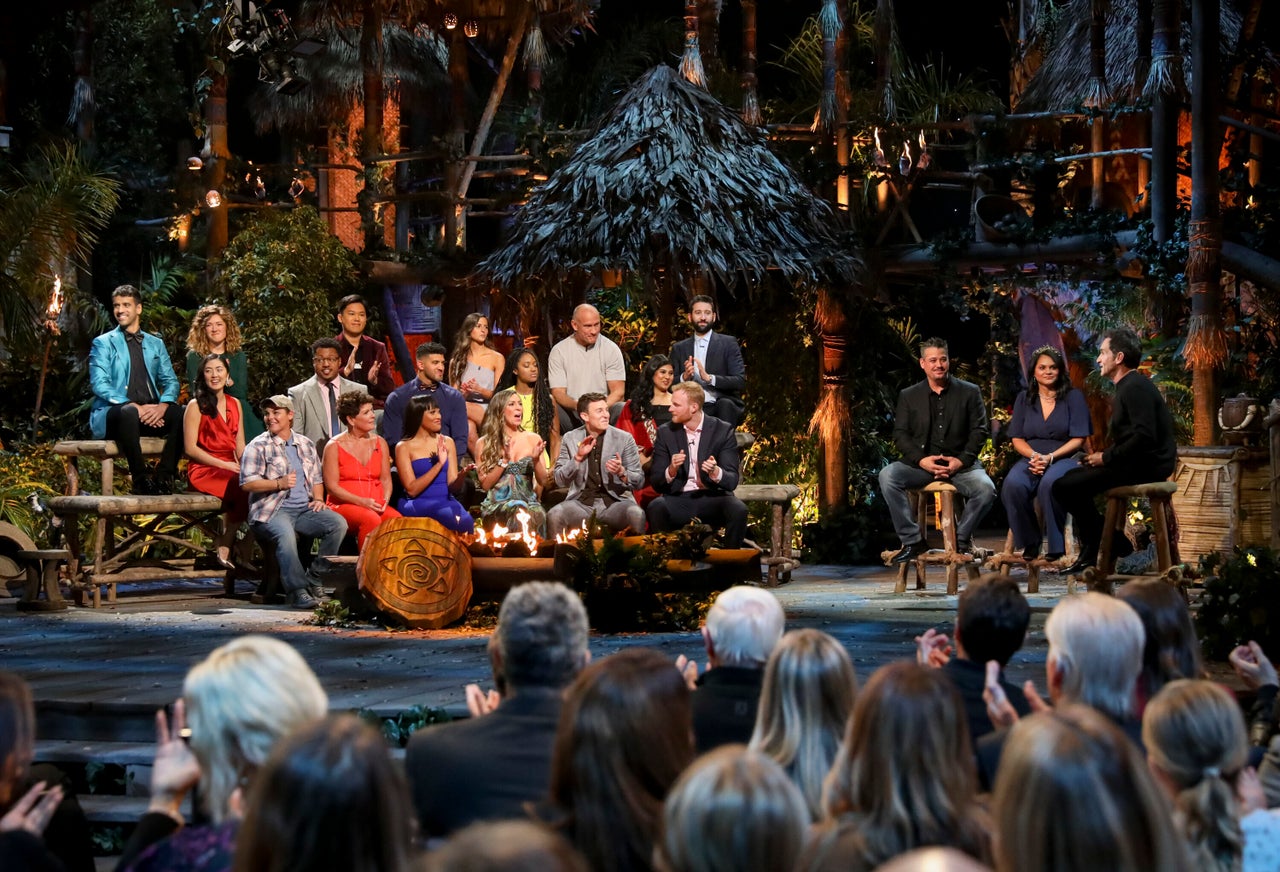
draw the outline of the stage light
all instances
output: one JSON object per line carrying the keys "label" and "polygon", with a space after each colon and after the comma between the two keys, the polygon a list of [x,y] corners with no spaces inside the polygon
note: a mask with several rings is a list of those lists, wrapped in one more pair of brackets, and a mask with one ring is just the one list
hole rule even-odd
{"label": "stage light", "polygon": [[216,209],[222,205],[222,198],[219,191],[210,189],[205,196],[205,202],[208,207],[212,209]]}
{"label": "stage light", "polygon": [[463,26],[464,34],[469,38],[474,38],[478,36],[479,29],[477,20],[473,18],[466,21]]}
{"label": "stage light", "polygon": [[458,24],[458,18],[456,14],[452,12],[446,12],[443,19],[444,27],[448,30],[452,30],[456,28]]}

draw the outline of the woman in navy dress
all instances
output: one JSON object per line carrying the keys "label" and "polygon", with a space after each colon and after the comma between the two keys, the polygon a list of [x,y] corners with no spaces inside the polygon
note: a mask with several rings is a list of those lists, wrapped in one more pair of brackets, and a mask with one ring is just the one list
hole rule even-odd
{"label": "woman in navy dress", "polygon": [[1048,542],[1046,560],[1059,560],[1065,553],[1064,531],[1066,512],[1052,497],[1053,482],[1078,465],[1074,457],[1092,431],[1088,409],[1083,393],[1071,386],[1063,356],[1056,347],[1044,346],[1035,351],[1027,374],[1028,390],[1016,398],[1009,429],[1013,446],[1021,456],[1006,476],[1001,492],[1016,548],[1022,548],[1024,559],[1035,559],[1041,552],[1041,531],[1035,513],[1035,503],[1039,503]]}

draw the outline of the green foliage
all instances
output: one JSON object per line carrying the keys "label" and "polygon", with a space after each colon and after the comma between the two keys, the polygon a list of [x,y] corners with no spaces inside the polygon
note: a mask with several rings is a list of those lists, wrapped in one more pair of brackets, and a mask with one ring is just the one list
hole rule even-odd
{"label": "green foliage", "polygon": [[242,327],[253,384],[252,401],[283,391],[306,378],[311,371],[308,347],[316,339],[336,333],[331,308],[340,297],[358,288],[355,256],[334,237],[315,209],[300,208],[282,214],[268,210],[258,214],[229,244],[220,263],[220,282]]}
{"label": "green foliage", "polygon": [[[29,500],[33,493],[44,499],[63,493],[65,480],[61,459],[52,453],[52,444],[17,444],[12,451],[0,451],[0,521],[11,523],[23,531],[39,546],[50,542],[49,514],[34,511]],[[87,458],[81,461],[82,472],[91,472]],[[93,461],[91,473],[96,476],[100,471],[99,465]]]}
{"label": "green foliage", "polygon": [[1200,571],[1204,578],[1204,592],[1195,616],[1198,633],[1204,653],[1214,660],[1225,660],[1232,648],[1249,641],[1257,641],[1273,660],[1280,656],[1280,554],[1267,547],[1253,547],[1245,549],[1236,548],[1229,558],[1215,552],[1201,558]]}
{"label": "green foliage", "polygon": [[590,295],[590,301],[600,311],[602,323],[607,324],[609,336],[620,347],[627,359],[629,380],[628,387],[634,387],[634,376],[640,372],[649,358],[656,353],[667,353],[668,349],[656,349],[653,344],[653,338],[656,331],[657,320],[652,308],[652,303],[645,291],[642,280],[637,276],[628,274],[621,285],[615,288],[597,290]]}
{"label": "green foliage", "polygon": [[450,722],[452,718],[444,708],[415,705],[409,709],[385,718],[368,709],[360,709],[356,713],[362,720],[381,731],[386,740],[394,747],[406,747],[411,737],[417,730],[430,725]]}
{"label": "green foliage", "polygon": [[353,628],[358,626],[358,622],[354,619],[348,609],[337,600],[331,600],[316,607],[311,616],[303,620],[303,624],[314,626],[332,628]]}

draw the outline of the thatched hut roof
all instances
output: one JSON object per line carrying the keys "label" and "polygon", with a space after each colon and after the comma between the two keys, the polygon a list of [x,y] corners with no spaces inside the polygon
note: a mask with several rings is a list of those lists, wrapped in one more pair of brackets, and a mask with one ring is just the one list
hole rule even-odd
{"label": "thatched hut roof", "polygon": [[512,288],[603,269],[637,271],[655,267],[702,268],[731,285],[740,274],[759,276],[774,268],[793,281],[849,280],[859,265],[852,240],[841,233],[834,209],[811,193],[793,171],[772,152],[762,134],[702,89],[688,83],[669,67],[660,65],[640,78],[560,169],[535,191],[517,215],[510,241],[476,267],[497,285]]}
{"label": "thatched hut roof", "polygon": [[[1091,0],[1073,0],[1060,14],[1058,30],[1040,68],[1034,73],[1022,94],[1017,107],[1018,111],[1052,111],[1073,109],[1084,105],[1090,93],[1090,40]],[[1107,20],[1106,43],[1106,65],[1108,86],[1118,102],[1135,102],[1133,88],[1138,45],[1134,37],[1137,26],[1137,0],[1112,0]],[[1242,25],[1242,16],[1228,0],[1221,5],[1221,52],[1225,58],[1235,51]],[[1189,88],[1192,80],[1190,8],[1184,10],[1182,21],[1183,70]]]}

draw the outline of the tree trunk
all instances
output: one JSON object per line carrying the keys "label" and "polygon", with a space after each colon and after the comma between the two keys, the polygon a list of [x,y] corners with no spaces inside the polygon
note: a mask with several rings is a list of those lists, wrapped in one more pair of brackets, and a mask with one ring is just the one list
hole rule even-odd
{"label": "tree trunk", "polygon": [[371,159],[383,153],[383,82],[384,62],[381,3],[377,0],[362,0],[362,25],[360,41],[360,54],[363,76],[363,105],[364,119],[361,148],[361,154],[364,171],[364,184],[357,197],[364,237],[364,251],[370,252],[384,246],[383,226],[375,202],[382,192],[385,170],[383,165],[371,163]]}
{"label": "tree trunk", "polygon": [[[461,27],[452,30],[449,50],[448,71],[451,84],[452,100],[451,122],[446,138],[447,147],[451,157],[461,157],[465,150],[467,107],[467,91],[469,83],[466,38]],[[461,214],[461,204],[453,199],[447,199],[444,205],[444,218],[445,236],[442,249],[447,252],[466,249],[465,224]],[[448,160],[445,171],[446,191],[453,192],[459,191],[463,168],[461,160]]]}
{"label": "tree trunk", "polygon": [[874,47],[877,81],[878,104],[882,115],[886,120],[893,121],[897,115],[895,88],[894,52],[896,41],[896,21],[893,0],[877,0],[874,18]]}
{"label": "tree trunk", "polygon": [[848,117],[851,98],[851,90],[847,63],[849,54],[848,47],[849,38],[844,5],[838,2],[835,8],[841,22],[835,46],[836,66],[835,97],[835,115],[836,135],[835,139],[836,161],[838,168],[836,199],[838,207],[847,210],[850,205],[850,187],[849,162],[851,150]]}
{"label": "tree trunk", "polygon": [[96,152],[95,131],[96,101],[93,83],[92,50],[93,36],[93,14],[91,8],[84,8],[76,15],[76,42],[72,58],[76,78],[67,122],[74,127],[77,138],[81,141],[87,155],[91,156]]}
{"label": "tree trunk", "polygon": [[1205,446],[1214,444],[1217,401],[1217,375],[1228,357],[1220,309],[1221,237],[1218,165],[1221,142],[1219,117],[1220,59],[1219,50],[1220,0],[1192,0],[1192,35],[1193,90],[1191,97],[1192,121],[1192,148],[1191,159],[1192,195],[1187,272],[1191,302],[1191,317],[1183,353],[1193,376],[1194,439],[1196,445]]}
{"label": "tree trunk", "polygon": [[743,95],[743,103],[742,116],[745,123],[758,127],[763,123],[758,100],[757,57],[757,7],[756,0],[742,0],[742,39],[741,84]]}
{"label": "tree trunk", "polygon": [[719,23],[723,0],[700,0],[698,11],[698,32],[703,59],[704,69],[713,73],[719,71],[723,66],[720,59],[718,49]]}
{"label": "tree trunk", "polygon": [[[489,96],[471,143],[470,156],[477,157],[483,153],[489,131],[503,96],[525,35],[530,15],[530,4],[522,3],[512,30],[498,75]],[[471,179],[477,166],[477,161],[468,161],[462,171],[460,181],[456,196],[457,202],[461,204],[465,215],[465,200]]]}
{"label": "tree trunk", "polygon": [[[223,189],[226,177],[227,162],[230,157],[227,124],[227,101],[228,79],[224,68],[222,72],[212,71],[212,80],[204,106],[207,143],[206,152],[203,156],[207,166],[207,181],[210,189],[225,197]],[[207,210],[207,256],[211,266],[227,246],[229,234],[228,209],[224,201],[223,205]]]}
{"label": "tree trunk", "polygon": [[848,462],[847,437],[852,421],[848,380],[848,320],[842,296],[826,287],[819,289],[815,320],[821,336],[822,352],[820,367],[821,386],[818,406],[810,423],[810,432],[817,432],[822,466],[818,486],[819,510],[824,516],[834,510],[848,506]]}

